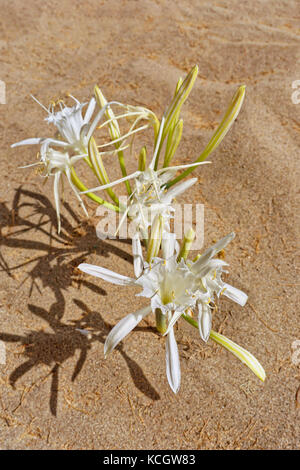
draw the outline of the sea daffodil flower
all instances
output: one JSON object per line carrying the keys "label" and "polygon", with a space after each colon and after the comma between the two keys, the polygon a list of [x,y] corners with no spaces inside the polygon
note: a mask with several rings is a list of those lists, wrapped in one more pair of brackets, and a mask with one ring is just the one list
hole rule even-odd
{"label": "sea daffodil flower", "polygon": [[[109,103],[98,112],[92,121],[91,121],[96,105],[96,101],[94,97],[87,103],[80,103],[77,99],[70,95],[75,100],[75,105],[71,107],[63,105],[61,101],[58,102],[60,106],[60,111],[55,112],[55,105],[51,103],[48,109],[35,98],[33,98],[49,115],[44,119],[49,123],[54,124],[58,132],[58,138],[31,138],[12,144],[11,148],[24,145],[33,145],[37,144],[41,145],[40,153],[43,159],[50,145],[72,153],[87,154],[87,150],[88,142],[96,127],[105,112],[107,107],[112,104],[120,104],[114,101]],[[88,103],[87,109],[83,117],[83,109]]]}
{"label": "sea daffodil flower", "polygon": [[58,224],[58,232],[59,234],[61,229],[60,206],[60,184],[62,176],[65,175],[85,214],[88,218],[88,214],[79,192],[72,180],[71,173],[73,167],[75,163],[85,156],[81,155],[69,156],[68,152],[62,152],[49,147],[39,162],[25,166],[24,168],[37,165],[40,165],[40,172],[43,177],[54,176],[54,198]]}
{"label": "sea daffodil flower", "polygon": [[[198,162],[188,165],[181,165],[164,168],[156,170],[154,168],[156,157],[164,127],[165,122],[164,117],[161,122],[160,128],[152,160],[147,168],[143,170],[138,170],[130,175],[109,183],[98,186],[81,193],[93,192],[108,189],[123,182],[134,180],[135,187],[128,198],[125,206],[123,218],[121,220],[120,226],[126,216],[133,222],[136,232],[140,234],[144,239],[148,239],[148,228],[152,226],[154,219],[160,214],[164,220],[164,231],[169,232],[170,229],[168,220],[172,217],[174,210],[172,203],[177,196],[185,191],[198,181],[196,177],[183,182],[169,190],[166,189],[166,185],[174,176],[178,170],[197,166],[201,164],[206,164],[211,162]],[[93,161],[97,156],[93,154],[97,151],[95,148],[90,147],[90,160]]]}
{"label": "sea daffodil flower", "polygon": [[[214,333],[211,329],[211,305],[215,295],[219,296],[223,293],[240,305],[244,305],[247,299],[247,295],[225,283],[221,279],[222,269],[226,262],[212,258],[230,242],[234,236],[232,232],[210,248],[195,262],[189,262],[182,258],[178,259],[178,255],[175,251],[175,239],[174,234],[166,234],[167,243],[162,245],[165,258],[152,257],[151,262],[144,261],[139,237],[136,235],[133,239],[134,270],[136,279],[121,275],[104,268],[87,264],[80,264],[79,269],[85,272],[115,284],[128,286],[137,285],[144,289],[138,295],[150,299],[150,305],[126,316],[111,330],[105,342],[104,349],[105,356],[112,351],[123,338],[128,335],[143,318],[151,312],[155,314],[158,310],[166,319],[167,327],[164,333],[167,337],[166,348],[166,363],[167,377],[171,388],[176,394],[180,385],[180,371],[179,356],[173,329],[174,324],[180,316],[187,316],[186,312],[195,311],[198,317],[198,325],[201,338],[206,342],[210,336],[215,340]],[[264,381],[263,370],[260,365],[250,353],[246,352],[258,367],[251,368]],[[241,360],[246,363],[245,354]],[[246,351],[239,347],[239,351]]]}

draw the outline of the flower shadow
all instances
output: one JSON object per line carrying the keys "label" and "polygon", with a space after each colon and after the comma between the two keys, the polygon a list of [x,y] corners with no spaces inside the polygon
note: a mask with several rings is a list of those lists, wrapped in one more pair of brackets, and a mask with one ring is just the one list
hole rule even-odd
{"label": "flower shadow", "polygon": [[[72,375],[73,382],[82,369],[92,342],[97,341],[104,343],[106,334],[113,325],[107,325],[96,312],[89,311],[86,305],[77,300],[77,305],[89,313],[83,320],[75,321],[70,325],[62,322],[66,304],[65,292],[74,282],[100,295],[106,295],[106,290],[88,281],[75,268],[93,252],[108,257],[112,253],[132,264],[132,256],[117,246],[97,238],[95,228],[90,222],[81,220],[67,203],[63,204],[68,215],[73,221],[73,225],[66,216],[61,215],[62,229],[60,236],[56,232],[56,213],[48,198],[37,192],[18,187],[10,211],[6,201],[0,203],[0,269],[11,278],[16,280],[15,271],[22,269],[27,271],[25,276],[19,284],[19,288],[29,280],[30,284],[28,295],[30,298],[35,287],[41,295],[44,287],[49,287],[56,298],[48,310],[28,303],[29,310],[35,315],[47,322],[52,331],[48,332],[43,330],[31,331],[23,336],[0,332],[0,340],[10,342],[19,342],[23,345],[26,361],[15,369],[10,376],[10,383],[13,388],[18,380],[37,365],[42,364],[52,368],[47,375],[52,377],[50,397],[50,412],[56,417],[57,412],[59,376],[62,364],[79,350],[80,354]],[[158,400],[159,396],[144,375],[140,366],[125,353],[119,345],[119,350],[128,364],[132,379],[139,390],[153,400]],[[35,254],[31,258],[16,264],[13,252],[17,247]],[[87,319],[93,334],[87,337],[76,329],[85,329]],[[132,243],[128,240],[122,240],[123,243]],[[1,249],[5,247],[5,257]],[[12,258],[15,265],[10,265]]]}
{"label": "flower shadow", "polygon": [[[59,236],[56,232],[56,213],[54,208],[47,197],[38,193],[19,187],[16,192],[11,210],[9,210],[5,202],[0,202],[0,227],[1,233],[0,244],[0,270],[5,271],[8,276],[14,278],[14,271],[22,269],[29,269],[19,286],[20,287],[28,280],[30,281],[29,298],[35,287],[41,294],[41,288],[50,287],[56,299],[57,317],[62,318],[65,306],[64,291],[75,282],[78,286],[82,285],[101,295],[107,295],[105,290],[86,280],[76,270],[77,266],[91,254],[96,253],[106,257],[113,253],[131,263],[133,258],[125,251],[111,243],[97,238],[95,227],[87,221],[81,221],[67,203],[63,204],[68,214],[76,224],[75,229],[66,217],[62,216],[62,231]],[[11,253],[17,248],[34,252],[35,255],[25,261],[15,264],[11,266],[1,250],[1,247],[6,249],[6,253],[11,254],[6,248],[11,248]],[[126,244],[129,240],[121,240]]]}
{"label": "flower shadow", "polygon": [[[45,377],[52,376],[49,404],[52,416],[57,416],[57,411],[59,384],[59,373],[65,361],[74,356],[77,351],[80,351],[78,359],[73,371],[71,380],[74,382],[80,373],[87,358],[88,351],[91,347],[91,345],[94,341],[105,343],[105,337],[113,325],[107,324],[101,317],[98,312],[89,310],[86,304],[77,299],[73,299],[74,303],[85,312],[82,319],[72,321],[72,325],[64,323],[53,315],[53,308],[55,308],[55,302],[51,307],[49,312],[43,308],[30,304],[28,306],[29,310],[35,315],[47,322],[52,331],[50,332],[42,330],[32,331],[25,335],[17,335],[0,332],[0,341],[16,343],[21,343],[24,349],[23,354],[26,360],[11,373],[9,379],[11,387],[15,387],[17,381],[34,368],[41,364],[45,365],[51,369]],[[133,381],[136,387],[149,398],[157,401],[160,397],[145,376],[141,368],[123,349],[121,345],[116,348],[122,355],[128,366]],[[84,334],[78,330],[87,330],[89,334]],[[150,327],[147,331],[151,331]]]}
{"label": "flower shadow", "polygon": [[[114,325],[106,322],[99,313],[100,312],[90,310],[86,304],[80,300],[76,299],[73,299],[74,302],[84,313],[83,317],[79,320],[73,322],[73,324],[76,328],[89,331],[92,337],[104,344],[107,335]],[[131,358],[124,350],[122,344],[119,344],[116,348],[121,354],[128,366],[130,374],[135,385],[144,395],[153,400],[158,400],[160,397],[156,390],[152,386],[144,374],[143,371],[136,361]],[[151,327],[136,327],[134,331],[143,331],[150,332],[157,334],[156,328]]]}

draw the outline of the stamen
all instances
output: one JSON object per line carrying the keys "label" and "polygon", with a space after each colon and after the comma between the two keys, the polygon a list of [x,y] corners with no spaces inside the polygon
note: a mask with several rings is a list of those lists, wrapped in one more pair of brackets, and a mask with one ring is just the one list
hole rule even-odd
{"label": "stamen", "polygon": [[30,95],[34,100],[35,101],[49,114],[49,110],[40,102],[32,95]]}
{"label": "stamen", "polygon": [[224,293],[227,289],[225,286],[220,293],[220,295],[224,294]]}

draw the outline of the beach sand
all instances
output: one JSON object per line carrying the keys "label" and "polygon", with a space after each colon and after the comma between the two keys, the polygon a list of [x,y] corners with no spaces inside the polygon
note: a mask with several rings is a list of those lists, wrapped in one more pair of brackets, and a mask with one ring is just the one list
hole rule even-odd
{"label": "beach sand", "polygon": [[[184,0],[176,2],[146,0],[140,1],[0,0],[0,79],[6,83],[6,104],[0,104],[0,219],[1,223],[0,282],[0,340],[6,344],[6,364],[0,364],[0,449],[299,449],[300,375],[299,280],[296,261],[299,227],[297,189],[299,178],[300,105],[292,102],[293,82],[300,79],[299,56],[299,1],[216,1]],[[109,331],[122,317],[144,305],[144,300],[133,295],[139,291],[109,284],[80,273],[76,268],[81,261],[97,264],[127,275],[133,275],[130,242],[119,240],[98,240],[95,229],[98,221],[95,204],[88,200],[89,222],[85,219],[67,184],[65,190],[65,204],[62,209],[62,234],[57,234],[52,181],[45,181],[32,170],[18,167],[35,161],[37,147],[10,148],[11,144],[27,137],[54,136],[53,129],[44,122],[45,112],[30,98],[31,93],[45,104],[61,98],[71,105],[68,92],[83,102],[90,98],[97,82],[107,98],[149,107],[161,117],[173,94],[177,80],[195,64],[199,65],[199,74],[192,92],[182,111],[184,121],[183,138],[174,160],[176,164],[192,162],[201,152],[211,136],[237,87],[246,84],[246,97],[238,119],[222,143],[210,157],[211,164],[196,169],[198,183],[180,198],[180,202],[205,204],[204,249],[233,230],[237,235],[225,252],[225,259],[230,265],[226,280],[250,295],[244,308],[222,297],[213,318],[213,327],[253,353],[265,368],[267,376],[264,384],[232,355],[211,341],[205,344],[200,340],[198,332],[182,320],[175,332],[180,353],[182,378],[180,392],[174,396],[168,385],[165,370],[165,340],[155,332],[153,315],[148,317],[104,360],[103,344]],[[117,160],[110,157],[108,171],[112,179],[120,176]],[[83,337],[75,328],[88,328],[92,338]],[[84,179],[89,184],[96,183],[90,172]],[[128,163],[128,171],[136,169],[136,160]]]}

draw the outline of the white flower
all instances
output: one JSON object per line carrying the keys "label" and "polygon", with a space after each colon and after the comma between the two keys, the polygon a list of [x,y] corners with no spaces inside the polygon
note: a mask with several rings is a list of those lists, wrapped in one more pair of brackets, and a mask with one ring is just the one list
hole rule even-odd
{"label": "white flower", "polygon": [[32,98],[49,114],[45,119],[48,123],[52,123],[57,129],[59,135],[57,139],[51,138],[32,138],[26,139],[12,145],[13,148],[19,146],[26,145],[41,144],[41,156],[44,158],[50,146],[58,147],[64,150],[73,153],[83,154],[87,155],[87,150],[88,142],[98,123],[104,114],[107,108],[111,104],[119,104],[116,102],[110,102],[98,112],[92,122],[90,122],[96,106],[96,101],[93,96],[88,104],[84,117],[82,112],[87,103],[81,103],[75,98],[70,95],[74,100],[76,104],[72,107],[64,106],[59,101],[60,111],[56,112],[52,103],[48,109],[35,98]]}
{"label": "white flower", "polygon": [[177,253],[174,254],[175,246],[175,234],[167,234],[166,243],[162,245],[164,253],[169,258],[163,259],[156,257],[150,263],[144,262],[141,245],[138,235],[133,238],[134,271],[136,279],[121,275],[104,268],[87,264],[80,264],[79,269],[87,273],[118,285],[136,285],[141,286],[143,291],[136,295],[145,297],[150,299],[150,306],[128,315],[119,322],[111,331],[106,340],[104,348],[105,355],[114,349],[119,342],[132,331],[132,330],[146,315],[159,309],[166,318],[168,326],[165,335],[167,335],[166,354],[167,377],[172,390],[177,393],[180,383],[180,369],[178,351],[173,331],[173,327],[178,318],[188,310],[193,310],[197,311],[200,336],[204,341],[208,340],[211,329],[211,316],[210,305],[214,298],[214,293],[218,296],[224,292],[233,300],[243,305],[247,299],[247,295],[225,283],[221,280],[222,267],[227,264],[220,260],[212,258],[231,241],[235,234],[229,234],[209,249],[195,262],[190,263],[183,260],[177,261]]}
{"label": "white flower", "polygon": [[61,229],[60,210],[60,187],[61,177],[65,175],[81,206],[86,216],[89,216],[79,193],[72,181],[71,175],[71,171],[74,164],[84,156],[78,155],[71,157],[69,156],[68,152],[63,152],[55,150],[49,147],[42,157],[40,161],[36,163],[28,165],[22,168],[38,165],[42,165],[41,172],[42,176],[46,177],[53,176],[54,178],[54,198],[58,223],[58,232],[59,234]]}
{"label": "white flower", "polygon": [[83,193],[99,191],[109,188],[133,178],[135,186],[131,194],[128,198],[126,207],[123,209],[124,213],[119,226],[118,231],[126,216],[131,220],[137,233],[141,234],[142,238],[148,238],[148,228],[152,226],[154,219],[159,215],[163,216],[164,224],[164,232],[170,232],[169,220],[174,212],[172,204],[176,197],[192,186],[197,180],[197,178],[191,178],[170,189],[165,188],[166,184],[173,178],[177,170],[193,167],[211,162],[199,162],[188,165],[184,165],[162,168],[158,170],[154,170],[155,161],[160,142],[161,137],[165,122],[163,117],[157,141],[152,160],[148,168],[143,171],[137,171],[130,175],[122,178],[110,183],[93,188],[83,192]]}

